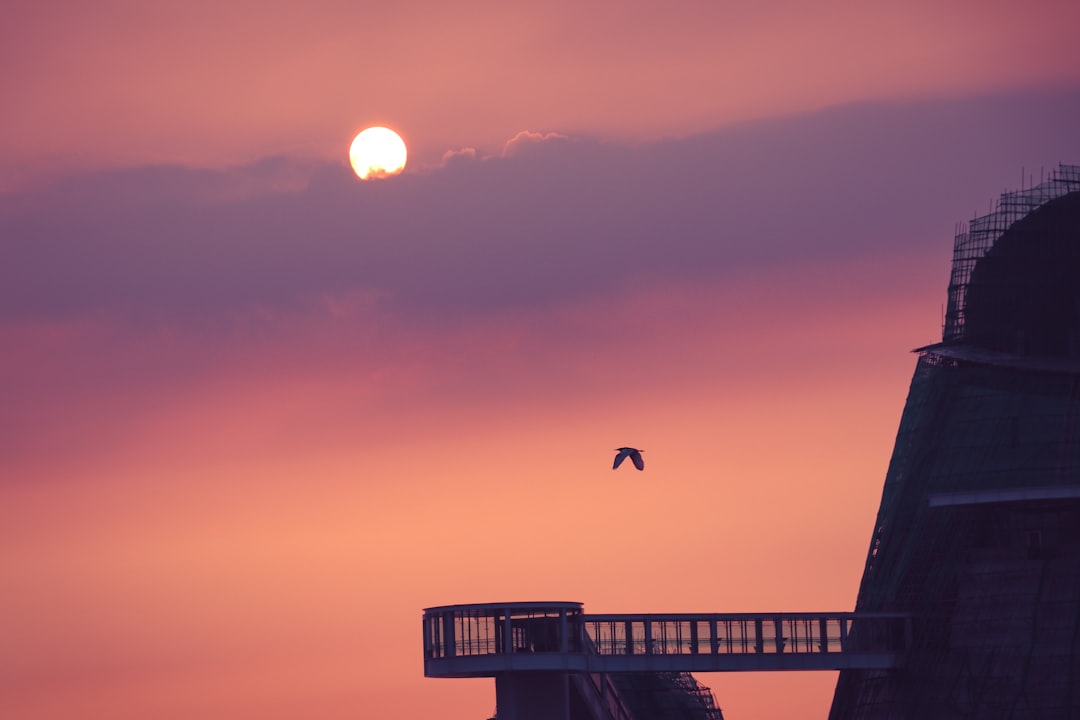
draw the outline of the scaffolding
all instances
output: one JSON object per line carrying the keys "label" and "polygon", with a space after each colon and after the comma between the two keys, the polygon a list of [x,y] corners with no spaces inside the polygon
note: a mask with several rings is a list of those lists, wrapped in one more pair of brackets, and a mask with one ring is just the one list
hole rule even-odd
{"label": "scaffolding", "polygon": [[943,332],[943,343],[958,342],[963,340],[967,290],[975,265],[1013,224],[1041,206],[1070,192],[1080,190],[1080,165],[1059,164],[1058,168],[1051,173],[1049,178],[1032,187],[1002,193],[989,213],[956,226],[952,268],[948,290],[948,301]]}
{"label": "scaffolding", "polygon": [[621,696],[632,710],[634,718],[648,718],[658,720],[723,720],[723,716],[709,688],[701,684],[690,673],[678,672],[659,673],[612,676]]}

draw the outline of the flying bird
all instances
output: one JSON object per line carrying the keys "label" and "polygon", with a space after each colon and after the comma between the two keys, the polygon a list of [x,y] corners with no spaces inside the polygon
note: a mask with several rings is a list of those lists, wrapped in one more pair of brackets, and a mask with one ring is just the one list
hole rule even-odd
{"label": "flying bird", "polygon": [[614,459],[613,469],[617,469],[625,458],[629,457],[632,461],[635,467],[640,471],[644,469],[644,463],[641,454],[643,451],[630,447],[622,447],[616,449],[618,453]]}

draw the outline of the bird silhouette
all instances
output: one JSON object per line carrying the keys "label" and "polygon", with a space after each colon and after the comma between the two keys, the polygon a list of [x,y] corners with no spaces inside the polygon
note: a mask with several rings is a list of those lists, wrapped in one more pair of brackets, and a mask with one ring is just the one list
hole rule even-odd
{"label": "bird silhouette", "polygon": [[644,469],[644,463],[641,454],[643,451],[630,447],[622,447],[616,449],[618,453],[614,459],[613,469],[617,469],[625,458],[629,457],[632,461],[635,467],[640,471]]}

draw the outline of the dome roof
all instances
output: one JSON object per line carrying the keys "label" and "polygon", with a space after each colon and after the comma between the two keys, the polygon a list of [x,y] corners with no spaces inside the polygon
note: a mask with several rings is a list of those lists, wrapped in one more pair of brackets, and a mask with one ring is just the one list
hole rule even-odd
{"label": "dome roof", "polygon": [[1080,357],[1080,190],[1059,197],[1034,210],[1008,228],[973,268],[965,297],[965,315],[962,334],[964,343],[989,349],[1028,355],[1059,357]]}

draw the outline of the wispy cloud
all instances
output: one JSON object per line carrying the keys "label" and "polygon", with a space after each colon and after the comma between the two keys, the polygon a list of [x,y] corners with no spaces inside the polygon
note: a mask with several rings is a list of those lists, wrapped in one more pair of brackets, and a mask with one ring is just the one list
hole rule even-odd
{"label": "wispy cloud", "polygon": [[548,141],[569,140],[568,136],[560,133],[552,132],[545,133],[523,130],[514,135],[511,139],[506,142],[502,151],[502,156],[507,157],[515,155],[527,149]]}
{"label": "wispy cloud", "polygon": [[801,117],[759,123],[684,140],[629,147],[560,135],[522,132],[509,142],[505,158],[407,175],[386,182],[361,184],[344,165],[303,165],[283,157],[225,171],[195,170],[174,166],[145,167],[75,177],[40,190],[0,197],[0,317],[8,321],[105,312],[153,323],[154,318],[222,318],[245,307],[285,307],[343,293],[364,293],[389,310],[452,316],[602,296],[636,284],[687,279],[721,282],[760,267],[795,266],[851,256],[892,257],[939,241],[941,230],[984,204],[1023,167],[1080,155],[1068,122],[1043,131],[1044,117],[1080,116],[1080,96],[1008,96],[977,101],[852,106]]}
{"label": "wispy cloud", "polygon": [[468,162],[474,161],[478,159],[478,154],[476,148],[470,147],[464,147],[459,149],[446,151],[443,155],[441,161],[442,167],[453,163]]}

